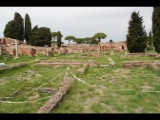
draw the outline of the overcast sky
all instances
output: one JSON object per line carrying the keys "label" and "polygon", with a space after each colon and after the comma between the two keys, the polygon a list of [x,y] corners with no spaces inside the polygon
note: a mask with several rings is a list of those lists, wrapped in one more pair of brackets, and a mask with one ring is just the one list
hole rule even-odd
{"label": "overcast sky", "polygon": [[128,29],[129,24],[128,23],[130,19],[131,15],[133,11],[139,12],[140,16],[142,16],[144,21],[143,25],[144,25],[147,32],[148,33],[151,29],[152,25],[152,21],[151,19],[152,17],[153,7],[111,7],[105,6],[107,7],[0,7],[0,38],[4,37],[3,33],[6,25],[11,19],[12,21],[14,17],[14,13],[17,12],[23,17],[23,20],[25,18],[25,14],[28,13],[30,17],[32,25],[32,29],[35,25],[38,25],[38,27],[46,27],[50,28],[51,32],[55,32],[59,31],[61,32],[63,36],[62,41],[65,42],[64,40],[66,36],[71,35],[72,35],[78,38],[91,37],[96,33],[101,32],[105,33],[108,36],[100,41],[104,42],[108,42],[109,40],[118,41],[122,41],[126,40],[126,36]]}

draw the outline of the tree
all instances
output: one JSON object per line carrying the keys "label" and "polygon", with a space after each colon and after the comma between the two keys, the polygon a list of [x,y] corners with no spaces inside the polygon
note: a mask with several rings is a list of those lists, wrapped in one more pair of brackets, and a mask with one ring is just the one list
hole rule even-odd
{"label": "tree", "polygon": [[63,37],[63,36],[59,30],[57,33],[57,46],[60,47],[61,47],[62,44],[61,37]]}
{"label": "tree", "polygon": [[153,39],[153,44],[156,52],[160,53],[160,7],[155,7],[153,8],[152,19],[152,25]]}
{"label": "tree", "polygon": [[109,40],[110,43],[113,43],[113,40]]}
{"label": "tree", "polygon": [[69,45],[71,40],[75,40],[76,38],[76,37],[69,35],[71,36],[67,36],[66,35],[65,40],[68,40],[68,43]]}
{"label": "tree", "polygon": [[151,30],[149,33],[148,40],[147,42],[149,43],[147,44],[152,46],[153,42],[153,41],[152,37],[153,38]]}
{"label": "tree", "polygon": [[54,39],[54,41],[57,36],[57,32],[51,32],[51,34]]}
{"label": "tree", "polygon": [[29,44],[35,46],[37,45],[37,42],[36,42],[38,39],[38,28],[39,30],[38,25],[36,25],[36,27],[35,25],[31,31],[31,34]]}
{"label": "tree", "polygon": [[153,50],[153,39],[152,32],[150,31],[148,36],[147,37],[147,50]]}
{"label": "tree", "polygon": [[84,38],[76,38],[75,41],[78,45],[79,44],[85,43],[85,42]]}
{"label": "tree", "polygon": [[40,46],[44,47],[46,45],[50,46],[51,44],[51,38],[52,38],[50,29],[46,27],[42,27],[38,28],[37,24],[32,30],[32,33],[30,39],[30,44],[34,46]]}
{"label": "tree", "polygon": [[28,14],[26,14],[25,17],[25,38],[27,43],[29,44],[30,43],[29,39],[31,35],[31,31],[32,27],[31,26],[31,22],[30,18]]}
{"label": "tree", "polygon": [[93,38],[97,38],[99,41],[100,43],[102,38],[103,39],[104,39],[108,36],[104,33],[98,32],[100,33],[96,33],[93,37]]}
{"label": "tree", "polygon": [[99,42],[99,41],[92,37],[91,38],[90,44],[98,44]]}
{"label": "tree", "polygon": [[82,39],[84,40],[83,41],[87,44],[98,44],[99,41],[92,37],[86,37]]}
{"label": "tree", "polygon": [[4,30],[4,36],[7,37],[11,38],[15,38],[15,25],[14,20],[9,21],[6,25],[6,26]]}
{"label": "tree", "polygon": [[6,26],[4,30],[4,36],[7,37],[13,38],[18,40],[23,41],[24,37],[24,28],[23,19],[19,13],[17,12],[15,12],[14,19],[10,21],[6,24]]}
{"label": "tree", "polygon": [[38,39],[37,46],[42,46],[46,45],[50,46],[51,44],[51,40],[52,38],[50,28],[44,27],[40,27],[38,30]]}
{"label": "tree", "polygon": [[14,17],[15,27],[16,31],[14,31],[16,35],[15,38],[16,39],[22,41],[23,41],[24,37],[24,24],[23,19],[19,13],[17,12],[16,11]]}
{"label": "tree", "polygon": [[136,14],[135,10],[131,15],[131,20],[130,18],[129,24],[127,38],[126,42],[127,44],[128,51],[132,53],[143,52],[144,52],[146,47],[146,44],[147,40],[146,42],[147,37],[145,29],[145,26],[143,26],[143,18],[141,17],[140,16],[138,11]]}

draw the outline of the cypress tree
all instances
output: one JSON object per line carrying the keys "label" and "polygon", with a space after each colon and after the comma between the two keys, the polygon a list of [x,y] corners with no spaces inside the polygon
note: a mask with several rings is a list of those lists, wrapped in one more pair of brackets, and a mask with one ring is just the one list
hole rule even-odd
{"label": "cypress tree", "polygon": [[153,42],[153,41],[152,37],[153,38],[151,30],[149,33],[148,40],[148,45],[152,46]]}
{"label": "cypress tree", "polygon": [[153,8],[152,19],[152,25],[153,39],[153,44],[156,52],[160,53],[160,7],[155,7]]}
{"label": "cypress tree", "polygon": [[24,37],[24,26],[23,19],[19,13],[17,12],[15,12],[14,20],[15,26],[16,31],[14,31],[15,33],[15,39],[22,41],[23,41]]}
{"label": "cypress tree", "polygon": [[150,31],[148,36],[147,37],[147,50],[153,50],[153,39],[152,32]]}
{"label": "cypress tree", "polygon": [[26,14],[25,17],[25,39],[28,44],[30,43],[29,39],[31,35],[31,31],[32,27],[31,26],[31,22],[30,18],[28,14]]}
{"label": "cypress tree", "polygon": [[145,26],[143,26],[143,18],[141,17],[140,16],[138,11],[136,14],[135,10],[131,15],[131,20],[130,18],[129,24],[127,38],[126,42],[127,44],[128,51],[132,53],[143,52],[145,52],[146,45],[147,39],[146,41],[147,37],[145,29]]}
{"label": "cypress tree", "polygon": [[61,37],[63,37],[60,31],[58,31],[57,34],[57,46],[60,47],[61,47],[62,42],[61,41]]}
{"label": "cypress tree", "polygon": [[35,46],[37,45],[38,35],[38,28],[39,30],[38,25],[35,25],[31,31],[31,34],[29,44]]}

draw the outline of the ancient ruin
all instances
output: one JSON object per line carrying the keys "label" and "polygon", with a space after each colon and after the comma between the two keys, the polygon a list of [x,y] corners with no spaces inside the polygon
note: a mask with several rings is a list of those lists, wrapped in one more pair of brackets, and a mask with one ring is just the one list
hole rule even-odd
{"label": "ancient ruin", "polygon": [[43,47],[31,46],[26,44],[26,43],[18,41],[19,40],[8,38],[0,38],[0,55],[10,55],[16,57],[18,57],[20,55],[37,56],[35,55],[40,54],[52,55],[53,53],[53,48],[49,47],[47,48]]}
{"label": "ancient ruin", "polygon": [[63,45],[59,48],[58,49],[57,45],[52,43],[51,46],[52,47],[41,47],[28,45],[25,43],[15,39],[9,38],[0,38],[0,55],[10,55],[14,57],[19,57],[17,56],[22,55],[35,56],[39,54],[43,54],[49,56],[54,54],[54,52],[57,52],[61,54],[76,53],[80,53],[96,51],[96,52],[98,51],[100,52],[108,50],[115,50],[120,52],[125,50],[127,49],[126,44],[125,42],[108,42],[102,43],[101,41],[98,45],[94,44],[75,44],[75,43]]}

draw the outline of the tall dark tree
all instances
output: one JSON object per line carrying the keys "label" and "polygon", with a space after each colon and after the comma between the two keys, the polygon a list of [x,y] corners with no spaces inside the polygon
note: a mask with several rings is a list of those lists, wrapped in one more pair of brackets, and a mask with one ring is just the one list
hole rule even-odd
{"label": "tall dark tree", "polygon": [[153,38],[151,30],[149,33],[148,40],[148,45],[152,45],[153,43]]}
{"label": "tall dark tree", "polygon": [[155,7],[153,8],[152,19],[152,25],[153,39],[153,44],[156,52],[160,53],[160,7]]}
{"label": "tall dark tree", "polygon": [[15,38],[15,30],[16,32],[14,20],[12,20],[8,22],[5,27],[4,32],[4,36],[7,37],[11,38]]}
{"label": "tall dark tree", "polygon": [[29,39],[31,35],[31,28],[32,30],[31,22],[30,18],[28,14],[26,14],[25,17],[25,39],[28,44],[30,43]]}
{"label": "tall dark tree", "polygon": [[14,17],[15,27],[16,31],[15,32],[16,36],[15,36],[17,40],[23,41],[24,37],[24,24],[23,19],[19,13],[17,12],[16,11]]}
{"label": "tall dark tree", "polygon": [[61,37],[63,37],[63,36],[59,30],[57,33],[57,46],[60,47],[61,47],[62,44]]}
{"label": "tall dark tree", "polygon": [[51,44],[51,38],[52,38],[50,29],[46,27],[42,27],[38,28],[37,24],[32,30],[30,40],[30,44],[34,46],[40,46],[44,47],[46,45],[50,46]]}
{"label": "tall dark tree", "polygon": [[152,32],[150,31],[148,36],[147,37],[147,50],[153,50],[153,39]]}
{"label": "tall dark tree", "polygon": [[37,46],[45,46],[46,45],[50,46],[51,44],[51,40],[52,38],[50,28],[44,27],[40,27],[38,30],[38,39]]}
{"label": "tall dark tree", "polygon": [[128,51],[132,53],[143,52],[145,52],[146,45],[147,39],[146,41],[147,37],[145,29],[145,26],[143,26],[143,19],[144,18],[140,17],[139,12],[135,12],[135,10],[131,15],[131,20],[130,18],[129,24],[127,38],[126,42],[127,44]]}
{"label": "tall dark tree", "polygon": [[13,38],[18,40],[23,41],[24,37],[24,26],[23,19],[19,13],[17,12],[15,12],[14,19],[10,21],[6,24],[6,26],[4,30],[4,36],[7,37]]}
{"label": "tall dark tree", "polygon": [[29,44],[35,46],[37,45],[38,35],[38,28],[39,30],[38,25],[36,25],[36,27],[35,25],[31,31],[30,41]]}

